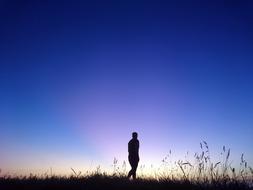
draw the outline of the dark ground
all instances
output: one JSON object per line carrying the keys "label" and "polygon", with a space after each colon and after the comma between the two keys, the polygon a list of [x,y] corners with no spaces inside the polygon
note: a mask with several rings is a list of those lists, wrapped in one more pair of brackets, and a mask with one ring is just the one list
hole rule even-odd
{"label": "dark ground", "polygon": [[52,176],[54,177],[39,178],[35,177],[21,178],[0,178],[0,190],[19,190],[23,189],[28,190],[42,190],[54,189],[65,190],[69,189],[78,190],[87,190],[106,189],[117,190],[134,190],[138,189],[145,190],[152,190],[150,189],[163,190],[167,189],[176,190],[206,190],[204,189],[211,190],[217,189],[228,190],[253,190],[253,188],[246,184],[237,181],[231,182],[222,181],[220,182],[207,183],[203,183],[184,181],[170,180],[164,179],[158,180],[150,179],[137,179],[136,181],[130,180],[124,177],[112,176],[96,175],[85,177],[70,177],[68,178]]}

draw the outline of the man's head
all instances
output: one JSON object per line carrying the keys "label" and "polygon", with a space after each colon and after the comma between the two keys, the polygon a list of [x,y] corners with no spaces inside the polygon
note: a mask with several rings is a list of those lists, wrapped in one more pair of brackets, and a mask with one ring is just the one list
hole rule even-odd
{"label": "man's head", "polygon": [[138,135],[137,132],[133,132],[132,134],[132,138],[135,139],[137,139]]}

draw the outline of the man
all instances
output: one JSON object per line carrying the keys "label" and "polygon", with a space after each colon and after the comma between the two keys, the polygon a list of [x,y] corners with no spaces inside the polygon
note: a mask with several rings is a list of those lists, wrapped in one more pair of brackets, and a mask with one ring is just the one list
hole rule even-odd
{"label": "man", "polygon": [[133,179],[136,179],[136,171],[138,166],[139,158],[139,142],[137,138],[138,134],[135,132],[133,132],[132,135],[132,139],[129,141],[128,146],[128,154],[129,152],[128,159],[131,166],[131,169],[128,174],[128,178],[133,177]]}

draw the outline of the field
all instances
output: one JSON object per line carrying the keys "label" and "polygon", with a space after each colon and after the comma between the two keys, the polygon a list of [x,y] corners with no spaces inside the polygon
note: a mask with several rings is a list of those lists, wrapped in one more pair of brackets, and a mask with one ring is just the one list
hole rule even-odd
{"label": "field", "polygon": [[135,181],[129,180],[124,177],[114,176],[95,175],[87,177],[75,177],[63,178],[53,177],[42,179],[34,177],[30,177],[23,179],[12,178],[8,179],[0,179],[0,189],[25,189],[30,190],[34,189],[38,190],[47,189],[100,189],[120,189],[124,190],[131,189],[156,189],[160,190],[167,189],[210,189],[233,189],[238,190],[245,189],[253,189],[245,183],[237,181],[214,181],[213,183],[195,182],[191,182],[187,180],[178,180],[162,179],[158,180],[152,179],[138,179]]}
{"label": "field", "polygon": [[96,171],[83,173],[70,168],[72,171],[72,175],[68,176],[59,176],[52,174],[36,175],[30,174],[30,176],[18,176],[2,175],[0,178],[0,189],[3,190],[8,189],[12,190],[21,189],[32,190],[63,189],[61,190],[70,189],[92,189],[109,189],[116,190],[145,189],[149,190],[154,189],[160,190],[167,189],[184,190],[182,189],[206,190],[221,189],[226,190],[230,189],[239,190],[253,190],[253,170],[247,163],[242,153],[241,158],[240,168],[234,168],[231,161],[229,160],[230,154],[230,149],[228,149],[224,146],[222,151],[223,157],[222,161],[213,163],[211,160],[207,143],[204,141],[200,144],[201,152],[194,155],[194,161],[190,162],[189,160],[179,160],[173,163],[169,162],[170,155],[166,156],[162,161],[162,167],[159,172],[155,172],[151,175],[147,176],[141,174],[142,166],[139,167],[138,176],[137,180],[132,180],[127,178],[127,172],[124,166],[118,166],[118,162],[115,158],[113,164],[113,172],[111,173],[102,172],[98,166]]}

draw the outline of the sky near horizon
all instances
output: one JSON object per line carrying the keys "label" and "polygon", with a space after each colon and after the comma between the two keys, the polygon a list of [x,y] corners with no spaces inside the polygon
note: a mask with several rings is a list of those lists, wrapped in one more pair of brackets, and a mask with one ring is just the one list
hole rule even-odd
{"label": "sky near horizon", "polygon": [[19,173],[33,171],[46,172],[51,166],[62,173],[70,171],[70,167],[81,169],[99,165],[110,166],[115,156],[120,161],[127,160],[127,145],[133,131],[138,131],[140,143],[140,156],[142,164],[159,164],[171,149],[175,159],[183,159],[187,151],[193,154],[199,150],[199,143],[203,140],[207,141],[213,156],[220,154],[223,145],[231,148],[231,159],[236,163],[243,152],[247,161],[253,165],[252,139],[253,127],[253,1],[182,1],[64,1],[9,1],[1,0],[0,5],[0,166],[2,172]]}

